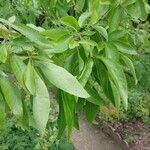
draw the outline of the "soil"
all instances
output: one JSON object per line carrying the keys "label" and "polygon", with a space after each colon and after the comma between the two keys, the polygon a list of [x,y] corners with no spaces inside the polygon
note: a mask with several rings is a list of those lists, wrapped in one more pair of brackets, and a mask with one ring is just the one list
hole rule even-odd
{"label": "soil", "polygon": [[143,123],[139,121],[124,121],[122,122],[118,122],[114,124],[113,125],[114,130],[115,128],[115,132],[116,132],[120,135],[122,139],[126,141],[130,146],[131,150],[150,150],[150,124],[146,123],[148,124]]}
{"label": "soil", "polygon": [[118,144],[113,141],[113,139],[112,139],[100,129],[97,127],[93,125],[89,125],[85,120],[83,117],[81,117],[80,122],[80,131],[76,130],[75,131],[73,135],[73,142],[76,148],[76,150],[119,150],[121,149]]}

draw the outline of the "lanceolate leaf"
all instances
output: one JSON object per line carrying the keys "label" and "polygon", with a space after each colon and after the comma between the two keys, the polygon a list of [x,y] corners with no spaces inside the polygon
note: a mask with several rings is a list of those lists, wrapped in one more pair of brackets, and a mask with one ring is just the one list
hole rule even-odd
{"label": "lanceolate leaf", "polygon": [[6,119],[5,106],[5,102],[3,97],[1,93],[0,94],[0,129],[3,129],[5,127]]}
{"label": "lanceolate leaf", "polygon": [[0,45],[0,62],[5,63],[7,59],[7,50],[5,45]]}
{"label": "lanceolate leaf", "polygon": [[135,4],[136,7],[137,17],[141,19],[141,20],[145,20],[147,16],[147,14],[145,8],[145,4],[143,3],[146,3],[142,0],[137,0]]}
{"label": "lanceolate leaf", "polygon": [[104,62],[99,61],[101,60],[95,59],[94,63],[95,65],[95,70],[96,68],[95,73],[96,74],[94,74],[96,79],[97,79],[98,82],[101,87],[102,87],[105,94],[108,95],[109,91],[108,89],[109,83],[109,81],[107,69],[103,63]]}
{"label": "lanceolate leaf", "polygon": [[74,125],[74,121],[75,113],[74,115],[75,105],[75,101],[74,97],[64,92],[61,92],[62,98],[62,103],[63,105],[65,118],[68,131],[68,137],[70,140],[70,136],[71,136]]}
{"label": "lanceolate leaf", "polygon": [[44,135],[45,130],[48,120],[49,116],[50,106],[49,94],[47,88],[45,84],[37,73],[35,74],[36,80],[36,84],[37,90],[36,88],[36,93],[33,98],[33,114],[37,129],[38,129],[41,135]]}
{"label": "lanceolate leaf", "polygon": [[116,30],[112,32],[109,34],[109,41],[116,41],[123,37],[127,34],[127,31],[121,30]]}
{"label": "lanceolate leaf", "polygon": [[125,43],[116,41],[112,43],[117,47],[118,51],[119,51],[126,54],[135,55],[137,54],[136,50],[131,46]]}
{"label": "lanceolate leaf", "polygon": [[120,53],[114,45],[110,43],[106,43],[105,46],[105,51],[106,57],[112,59],[116,61],[116,62],[119,61],[120,57]]}
{"label": "lanceolate leaf", "polygon": [[18,25],[13,24],[6,20],[0,18],[0,22],[5,23],[3,24],[7,25],[16,30],[29,39],[33,42],[40,46],[44,48],[50,48],[52,47],[51,43],[47,40],[46,40],[44,36],[40,34],[41,33],[29,27],[22,24],[16,24]]}
{"label": "lanceolate leaf", "polygon": [[121,20],[122,15],[122,11],[124,11],[120,8],[122,7],[116,7],[118,8],[114,8],[110,13],[111,13],[110,16],[108,23],[109,23],[109,31],[111,32],[115,31],[118,27]]}
{"label": "lanceolate leaf", "polygon": [[95,118],[97,113],[98,113],[99,107],[99,106],[94,104],[87,101],[85,107],[85,111],[86,117],[89,123],[92,123],[93,122]]}
{"label": "lanceolate leaf", "polygon": [[95,88],[91,87],[91,85],[87,84],[85,88],[86,88],[86,89],[90,95],[90,97],[86,99],[88,101],[94,104],[99,106],[103,106],[107,104],[106,101],[104,101],[100,95],[98,93]]}
{"label": "lanceolate leaf", "polygon": [[126,7],[135,3],[137,0],[126,0],[123,2],[123,6]]}
{"label": "lanceolate leaf", "polygon": [[107,68],[109,73],[110,79],[112,79],[116,86],[119,91],[121,97],[123,101],[125,107],[127,110],[128,100],[128,94],[127,83],[125,75],[123,71],[123,70],[122,66],[111,59],[103,58],[100,59],[103,61]]}
{"label": "lanceolate leaf", "polygon": [[110,80],[110,83],[113,95],[114,99],[113,97],[115,103],[115,107],[119,110],[120,106],[121,101],[120,103],[121,99],[120,101],[120,94],[117,88],[114,83]]}
{"label": "lanceolate leaf", "polygon": [[92,71],[93,65],[94,64],[92,59],[89,58],[85,64],[85,65],[81,74],[79,78],[79,82],[84,86],[85,86],[90,76]]}
{"label": "lanceolate leaf", "polygon": [[85,4],[85,0],[78,0],[76,3],[75,9],[77,10],[77,12],[83,11],[81,10],[83,9]]}
{"label": "lanceolate leaf", "polygon": [[64,111],[62,100],[61,90],[58,90],[57,95],[56,94],[57,98],[57,99],[59,106],[59,113],[57,122],[58,124],[58,130],[59,128],[58,134],[58,138],[61,138],[65,130],[66,126],[66,121]]}
{"label": "lanceolate leaf", "polygon": [[46,62],[42,62],[40,65],[40,67],[43,73],[50,82],[58,88],[59,88],[69,93],[78,97],[87,98],[89,97],[89,95],[84,89],[82,86],[75,77],[68,72],[63,68],[54,64]]}
{"label": "lanceolate leaf", "polygon": [[91,13],[89,12],[85,12],[82,14],[81,15],[78,20],[78,23],[80,27],[83,27],[88,18],[90,17]]}
{"label": "lanceolate leaf", "polygon": [[104,27],[96,25],[95,27],[94,25],[94,29],[96,29],[99,33],[101,35],[107,40],[108,40],[108,35],[107,31]]}
{"label": "lanceolate leaf", "polygon": [[121,55],[121,57],[126,65],[130,70],[134,78],[135,82],[136,85],[137,83],[137,79],[134,66],[132,62],[127,56],[123,55]]}
{"label": "lanceolate leaf", "polygon": [[30,60],[29,59],[28,65],[27,65],[25,70],[24,73],[24,83],[27,88],[32,95],[34,95],[36,90],[36,86],[35,81],[36,80],[35,77],[35,71],[33,66],[32,65]]}
{"label": "lanceolate leaf", "polygon": [[50,39],[54,41],[57,41],[61,38],[69,34],[68,33],[66,30],[57,28],[55,29],[56,28],[48,30],[42,32],[42,34],[49,38]]}
{"label": "lanceolate leaf", "polygon": [[61,23],[74,29],[77,30],[79,29],[79,26],[77,20],[72,16],[64,16],[66,17],[62,17],[60,21],[61,21]]}
{"label": "lanceolate leaf", "polygon": [[61,53],[65,51],[69,48],[69,44],[72,38],[70,37],[62,37],[63,38],[58,41],[59,42],[54,43],[56,44],[53,48],[48,50],[48,52],[53,53]]}
{"label": "lanceolate leaf", "polygon": [[10,58],[10,64],[14,74],[15,74],[15,76],[21,85],[23,87],[24,87],[23,78],[23,74],[25,70],[26,66],[24,62],[20,59],[20,57],[16,55],[12,55]]}
{"label": "lanceolate leaf", "polygon": [[12,83],[7,79],[4,77],[0,76],[0,86],[3,94],[6,101],[6,102],[10,108],[14,115],[16,115],[16,117],[21,118],[22,118],[23,112],[22,104],[21,95],[19,89]]}

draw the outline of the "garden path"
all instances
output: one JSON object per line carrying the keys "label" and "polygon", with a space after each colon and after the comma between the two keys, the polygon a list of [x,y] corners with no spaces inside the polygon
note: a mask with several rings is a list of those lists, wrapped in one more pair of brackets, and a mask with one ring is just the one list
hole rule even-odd
{"label": "garden path", "polygon": [[80,131],[76,130],[75,130],[73,135],[73,139],[72,139],[75,146],[77,150],[121,150],[121,148],[119,148],[118,144],[114,142],[111,138],[102,131],[95,126],[91,125],[88,124],[83,117],[81,117],[80,122]]}

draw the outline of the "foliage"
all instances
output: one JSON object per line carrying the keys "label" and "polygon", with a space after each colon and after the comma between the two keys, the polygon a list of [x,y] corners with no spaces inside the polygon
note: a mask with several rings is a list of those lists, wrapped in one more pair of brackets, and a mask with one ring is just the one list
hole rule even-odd
{"label": "foliage", "polygon": [[[5,121],[5,104],[16,117],[18,121],[23,123],[26,127],[31,126],[31,119],[34,127],[38,129],[41,135],[44,135],[45,130],[50,110],[50,103],[48,89],[53,89],[57,94],[57,99],[59,106],[59,115],[58,119],[59,133],[59,138],[67,128],[69,138],[74,127],[78,128],[78,112],[83,106],[86,110],[86,117],[89,122],[93,121],[100,106],[106,106],[111,102],[119,110],[121,102],[126,111],[128,107],[128,90],[127,86],[126,73],[132,74],[136,85],[137,79],[133,63],[132,57],[139,54],[139,45],[135,40],[136,30],[134,24],[146,20],[150,8],[146,0],[109,0],[105,1],[101,0],[76,0],[78,1],[70,0],[57,1],[46,0],[44,3],[40,0],[27,1],[25,0],[21,1],[17,0],[12,2],[8,1],[14,14],[18,19],[17,21],[14,16],[7,20],[6,15],[1,16],[6,19],[0,19],[0,36],[1,40],[0,49],[0,82],[2,110],[3,114],[1,115],[3,126]],[[15,83],[13,83],[9,77],[8,73],[13,76]],[[26,25],[19,23],[31,23]],[[144,37],[146,40],[147,33]],[[41,25],[41,27],[34,26]]]}
{"label": "foliage", "polygon": [[1,131],[0,140],[0,149],[5,150],[10,150],[8,149],[15,150],[17,149],[22,150],[68,150],[74,150],[74,145],[73,147],[72,143],[68,142],[64,136],[59,140],[56,140],[56,139],[58,132],[56,118],[56,114],[53,114],[49,120],[47,129],[44,137],[42,139],[40,136],[37,131],[33,128],[31,128],[27,130],[23,130],[18,126],[16,124],[16,120],[13,118],[8,118],[7,121],[5,129],[2,133]]}
{"label": "foliage", "polygon": [[143,122],[149,122],[150,120],[150,104],[149,106],[150,100],[150,94],[148,93],[143,93],[140,91],[136,89],[131,89],[129,93],[129,100],[128,111],[125,111],[123,107],[120,107],[120,109],[118,112],[113,106],[105,107],[100,108],[99,117],[104,124],[110,122],[108,123],[113,123],[119,121],[139,120]]}

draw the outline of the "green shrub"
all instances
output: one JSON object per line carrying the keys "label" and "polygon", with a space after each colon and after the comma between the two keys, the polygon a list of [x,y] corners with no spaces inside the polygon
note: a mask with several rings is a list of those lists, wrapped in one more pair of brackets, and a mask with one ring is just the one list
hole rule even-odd
{"label": "green shrub", "polygon": [[67,141],[65,137],[63,137],[59,140],[56,140],[56,139],[58,132],[56,120],[52,122],[52,120],[50,121],[49,119],[48,125],[45,136],[41,138],[37,130],[33,128],[29,128],[28,130],[24,130],[22,129],[18,126],[16,126],[16,122],[14,118],[8,119],[7,120],[6,126],[4,131],[1,131],[0,138],[0,149],[3,150],[43,150],[74,150],[74,148],[73,144]]}
{"label": "green shrub", "polygon": [[[133,76],[136,85],[137,79],[133,63],[132,58],[140,54],[139,50],[146,45],[140,46],[136,39],[142,39],[137,32],[141,31],[141,27],[136,27],[146,21],[150,8],[147,0],[95,0],[47,0],[43,2],[43,0],[25,0],[7,1],[6,6],[11,10],[11,14],[6,11],[4,1],[1,0],[3,9],[4,13],[1,13],[0,24],[0,104],[1,118],[0,126],[5,126],[6,119],[6,115],[9,111],[25,126],[30,126],[31,120],[36,123],[32,126],[37,128],[40,134],[44,135],[50,111],[49,89],[53,89],[57,97],[57,101],[59,105],[59,111],[58,124],[59,132],[58,137],[62,136],[66,128],[69,139],[74,127],[78,128],[78,110],[84,106],[88,122],[93,121],[100,106],[106,106],[110,103],[119,110],[121,104],[127,111],[128,105],[128,89],[126,75],[127,73]],[[145,41],[149,42],[146,32],[143,36]],[[12,83],[10,76],[14,79]],[[102,89],[103,95],[99,90]],[[7,18],[11,15],[15,16]]]}

